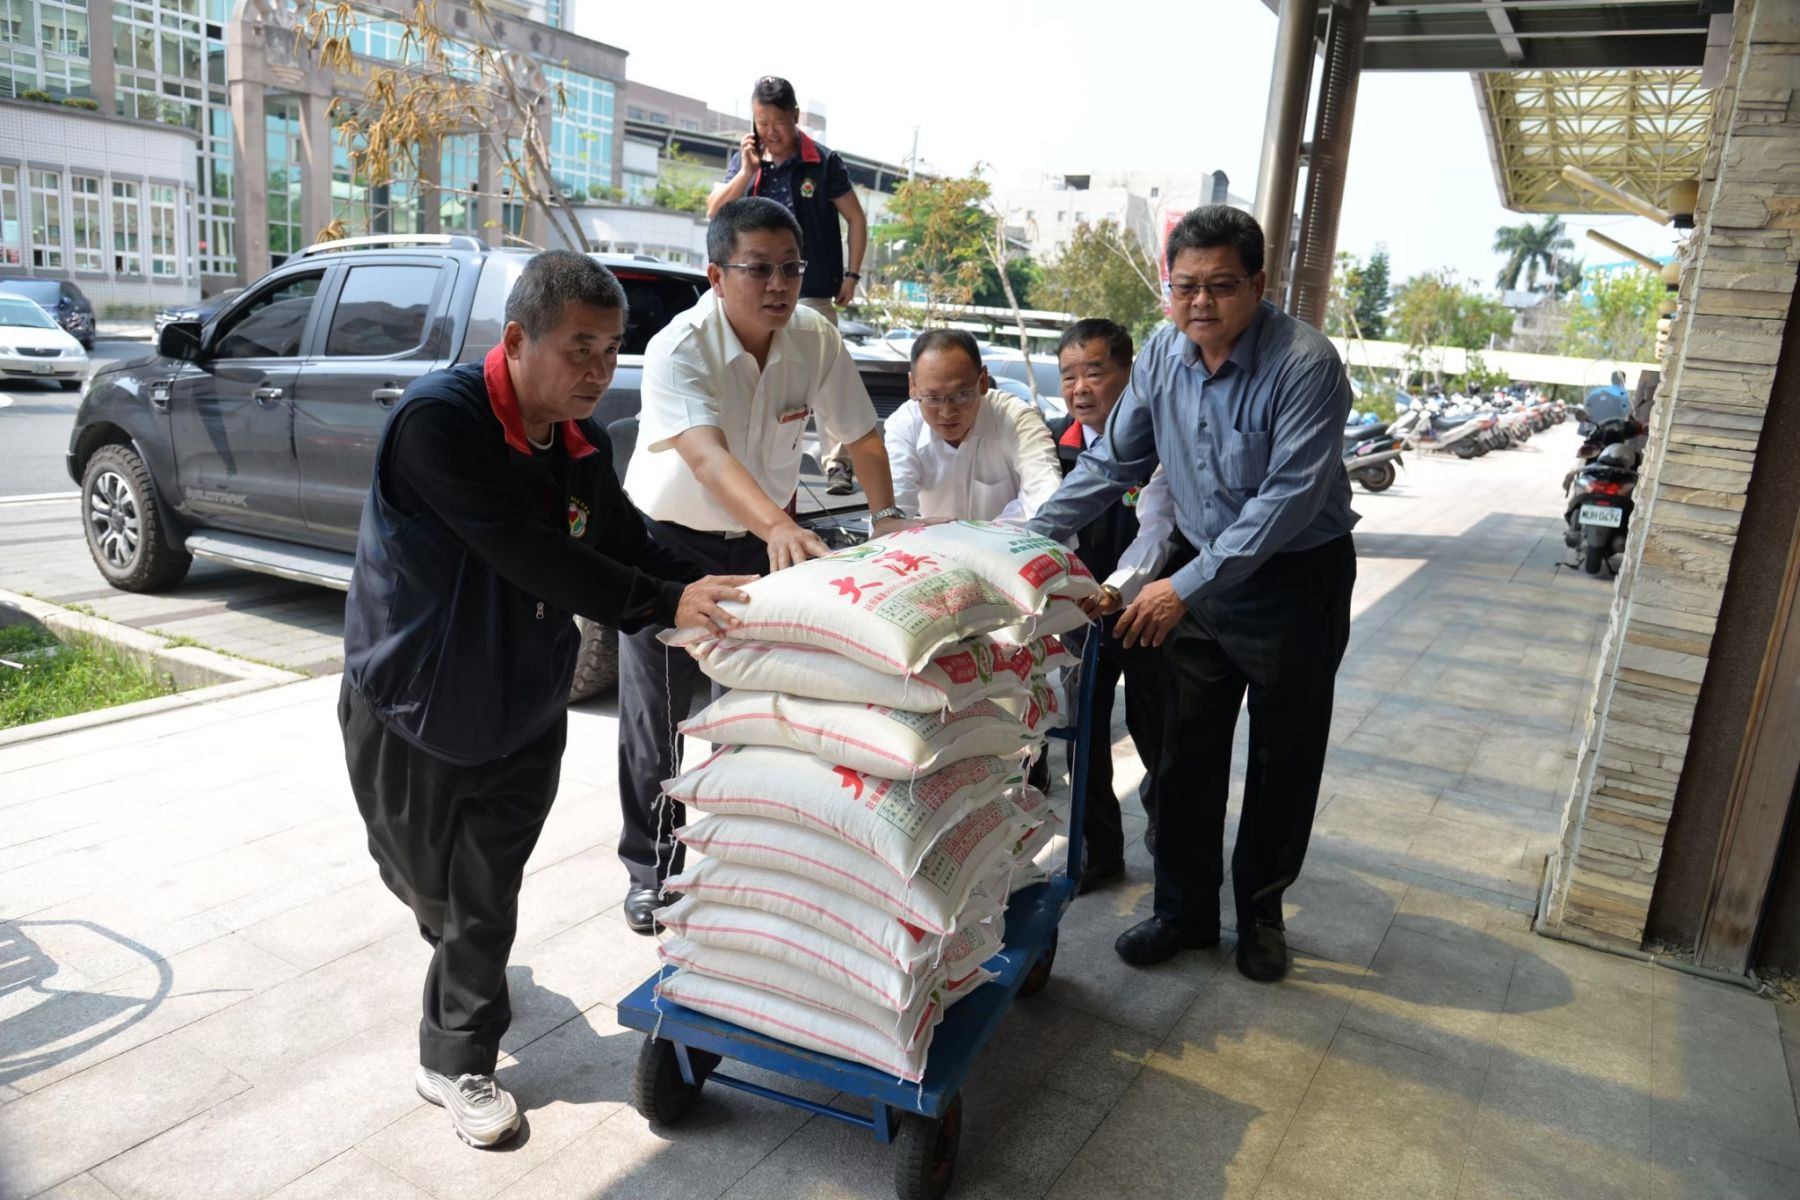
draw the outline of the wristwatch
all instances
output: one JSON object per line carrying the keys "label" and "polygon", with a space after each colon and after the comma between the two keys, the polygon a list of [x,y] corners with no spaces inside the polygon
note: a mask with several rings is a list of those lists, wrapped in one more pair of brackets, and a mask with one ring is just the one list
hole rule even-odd
{"label": "wristwatch", "polygon": [[860,273],[855,271],[844,271],[844,277],[860,281],[861,277]]}
{"label": "wristwatch", "polygon": [[871,514],[871,525],[886,519],[893,518],[905,520],[909,519],[907,512],[896,506],[889,506]]}
{"label": "wristwatch", "polygon": [[1119,588],[1109,583],[1103,583],[1100,588],[1101,594],[1109,599],[1112,605],[1122,607],[1124,602]]}

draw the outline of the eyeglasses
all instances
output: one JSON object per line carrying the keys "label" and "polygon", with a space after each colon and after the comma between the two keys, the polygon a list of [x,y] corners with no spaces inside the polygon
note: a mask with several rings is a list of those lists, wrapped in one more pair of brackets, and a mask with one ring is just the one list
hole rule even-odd
{"label": "eyeglasses", "polygon": [[780,264],[765,262],[741,263],[717,263],[719,267],[743,271],[751,278],[766,285],[779,271],[785,281],[799,280],[803,275],[807,265],[807,260],[791,260]]}
{"label": "eyeglasses", "polygon": [[912,397],[921,407],[935,410],[956,409],[966,408],[975,404],[982,398],[983,394],[979,389],[948,396],[918,396]]}
{"label": "eyeglasses", "polygon": [[1170,289],[1172,296],[1190,301],[1203,291],[1210,297],[1216,299],[1228,299],[1234,297],[1245,283],[1249,281],[1250,276],[1238,276],[1221,278],[1202,282],[1171,282]]}

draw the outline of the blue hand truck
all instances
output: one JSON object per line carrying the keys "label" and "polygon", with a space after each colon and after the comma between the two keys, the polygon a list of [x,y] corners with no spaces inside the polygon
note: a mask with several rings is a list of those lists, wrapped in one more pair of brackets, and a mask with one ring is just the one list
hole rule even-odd
{"label": "blue hand truck", "polygon": [[[807,1050],[656,997],[655,990],[667,967],[633,990],[616,1008],[620,1025],[646,1033],[634,1078],[634,1107],[652,1125],[673,1125],[695,1108],[704,1085],[710,1081],[870,1130],[879,1142],[896,1145],[895,1184],[899,1200],[936,1200],[946,1193],[953,1175],[961,1136],[961,1084],[1015,997],[1035,995],[1047,985],[1056,953],[1058,923],[1076,893],[1082,861],[1087,755],[1106,751],[1103,735],[1096,747],[1092,721],[1094,683],[1102,626],[1090,626],[1080,662],[1076,722],[1047,732],[1049,739],[1072,743],[1071,802],[1067,827],[1068,850],[1065,871],[1013,894],[1004,915],[1005,947],[984,965],[997,976],[950,1009],[936,1031],[922,1082],[913,1085],[864,1065]],[[719,1071],[728,1059],[831,1090],[844,1102],[861,1102],[855,1109],[820,1103]]]}

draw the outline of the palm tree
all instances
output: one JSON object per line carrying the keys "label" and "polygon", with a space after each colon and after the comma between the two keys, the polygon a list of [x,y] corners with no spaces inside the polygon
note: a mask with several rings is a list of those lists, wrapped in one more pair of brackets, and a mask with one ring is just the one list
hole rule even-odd
{"label": "palm tree", "polygon": [[1560,280],[1559,256],[1574,249],[1573,243],[1566,235],[1562,219],[1551,214],[1538,224],[1528,223],[1497,228],[1493,248],[1494,252],[1506,255],[1507,260],[1498,277],[1497,284],[1502,290],[1516,290],[1520,275],[1525,274],[1528,290],[1536,291],[1541,267],[1549,274],[1553,288]]}

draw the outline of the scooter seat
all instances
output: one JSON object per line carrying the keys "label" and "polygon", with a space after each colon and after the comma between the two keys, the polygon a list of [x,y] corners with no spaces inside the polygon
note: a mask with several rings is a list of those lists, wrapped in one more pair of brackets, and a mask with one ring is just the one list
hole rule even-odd
{"label": "scooter seat", "polygon": [[1344,431],[1345,440],[1346,444],[1352,444],[1373,438],[1387,435],[1391,424],[1383,422],[1347,426]]}

